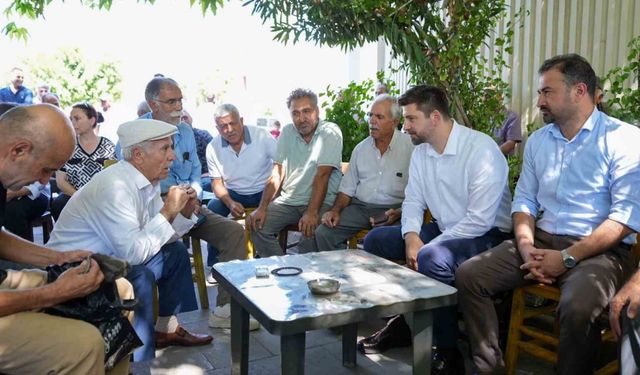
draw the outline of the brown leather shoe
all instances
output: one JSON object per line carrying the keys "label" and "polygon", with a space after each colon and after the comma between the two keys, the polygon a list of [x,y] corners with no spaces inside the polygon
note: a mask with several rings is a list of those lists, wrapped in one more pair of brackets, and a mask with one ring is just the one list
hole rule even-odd
{"label": "brown leather shoe", "polygon": [[169,333],[155,332],[155,340],[156,348],[159,349],[169,346],[199,346],[209,344],[213,339],[211,335],[190,333],[180,326],[179,325],[174,333]]}

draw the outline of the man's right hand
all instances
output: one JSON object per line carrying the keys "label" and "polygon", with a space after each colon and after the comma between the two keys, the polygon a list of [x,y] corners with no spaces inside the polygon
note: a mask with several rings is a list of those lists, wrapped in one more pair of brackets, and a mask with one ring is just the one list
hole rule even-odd
{"label": "man's right hand", "polygon": [[232,215],[236,218],[242,217],[245,213],[245,209],[244,206],[240,203],[233,200],[232,200],[228,207]]}
{"label": "man's right hand", "polygon": [[420,249],[424,246],[424,242],[420,238],[416,232],[410,232],[405,235],[405,243],[406,261],[408,266],[412,269],[417,271],[418,269],[417,257]]}
{"label": "man's right hand", "polygon": [[340,213],[336,211],[332,210],[328,210],[330,211],[325,212],[322,216],[321,222],[325,225],[330,228],[334,228],[339,223],[340,219]]}
{"label": "man's right hand", "polygon": [[[56,285],[58,292],[58,296],[64,301],[71,299],[85,296],[98,289],[104,279],[104,276],[97,262],[93,259],[89,259],[82,262],[79,266],[69,269],[60,275],[60,276],[52,285]],[[86,262],[91,262],[88,272],[83,273],[86,269],[87,265]]]}
{"label": "man's right hand", "polygon": [[259,207],[253,211],[247,218],[246,223],[249,227],[251,231],[256,231],[262,229],[266,220],[266,210]]}
{"label": "man's right hand", "polygon": [[183,188],[179,186],[171,186],[165,198],[163,207],[161,208],[160,213],[164,215],[170,223],[172,222],[180,211],[184,208],[190,197],[187,191]]}

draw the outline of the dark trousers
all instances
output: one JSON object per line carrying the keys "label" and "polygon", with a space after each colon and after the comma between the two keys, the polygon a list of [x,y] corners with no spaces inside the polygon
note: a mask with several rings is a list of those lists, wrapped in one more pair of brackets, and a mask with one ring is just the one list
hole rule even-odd
{"label": "dark trousers", "polygon": [[48,209],[49,197],[41,194],[37,198],[33,200],[27,197],[23,197],[19,199],[13,199],[6,203],[5,216],[5,221],[4,226],[8,231],[25,239],[30,239],[32,235],[32,229],[30,225],[31,220],[39,217]]}
{"label": "dark trousers", "polygon": [[[253,208],[258,207],[262,196],[262,192],[248,195],[241,195],[232,190],[228,189],[228,193],[233,200],[240,203],[246,208]],[[230,212],[229,208],[220,200],[215,197],[208,202],[207,208],[213,212],[224,217],[228,216]],[[218,262],[219,250],[210,244],[207,245],[208,252],[207,257],[207,266],[211,267]]]}
{"label": "dark trousers", "polygon": [[[560,327],[557,370],[559,374],[592,374],[600,342],[600,328],[596,321],[615,293],[621,286],[634,267],[629,245],[620,244],[606,252],[582,261],[574,268],[557,277],[557,286],[562,290],[557,312]],[[523,262],[514,240],[508,240],[492,249],[468,260],[457,270],[455,286],[458,290],[458,307],[463,314],[471,350],[472,358],[476,368],[481,372],[492,372],[497,368],[504,366],[503,355],[498,344],[498,322],[492,299],[493,295],[519,287],[532,282],[524,279],[526,272],[519,268]],[[535,244],[537,248],[562,250],[581,240],[577,237],[553,235],[537,229],[535,235]]]}
{"label": "dark trousers", "polygon": [[198,309],[192,278],[191,267],[187,249],[180,240],[172,243],[164,245],[159,252],[144,264],[133,266],[127,278],[133,286],[135,295],[139,302],[134,311],[134,328],[144,345],[134,351],[134,361],[143,361],[153,359],[155,355],[153,303],[153,284],[157,284],[159,309],[159,316],[170,316],[183,312],[192,311]]}
{"label": "dark trousers", "polygon": [[71,197],[63,193],[60,193],[59,195],[54,198],[51,202],[51,213],[53,217],[54,220],[57,221],[63,209],[64,208]]}
{"label": "dark trousers", "polygon": [[[461,238],[448,240],[431,244],[429,242],[441,233],[436,223],[423,224],[419,236],[425,244],[418,252],[418,272],[449,285],[453,285],[456,269],[466,260],[495,246],[511,236],[511,234],[504,233],[494,227],[482,236],[468,239]],[[400,226],[376,227],[364,238],[364,250],[389,260],[401,260],[406,259],[405,250],[405,243],[402,237]],[[440,348],[455,348],[457,344],[457,306],[450,306],[434,310],[434,335],[433,339],[434,345]]]}

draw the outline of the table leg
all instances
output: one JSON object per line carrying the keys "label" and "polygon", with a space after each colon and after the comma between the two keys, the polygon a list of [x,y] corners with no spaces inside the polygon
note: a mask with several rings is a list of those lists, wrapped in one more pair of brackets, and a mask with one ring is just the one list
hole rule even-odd
{"label": "table leg", "polygon": [[231,301],[231,345],[232,367],[232,375],[248,375],[249,329],[249,314],[241,305],[232,298]]}
{"label": "table leg", "polygon": [[431,374],[432,345],[433,327],[433,316],[431,310],[426,310],[424,311],[418,311],[413,313],[413,374],[418,375]]}
{"label": "table leg", "polygon": [[342,326],[342,360],[343,366],[351,368],[355,367],[357,358],[356,353],[357,327],[357,323],[354,323]]}
{"label": "table leg", "polygon": [[301,333],[281,336],[281,375],[300,375],[304,374],[305,350],[305,332]]}

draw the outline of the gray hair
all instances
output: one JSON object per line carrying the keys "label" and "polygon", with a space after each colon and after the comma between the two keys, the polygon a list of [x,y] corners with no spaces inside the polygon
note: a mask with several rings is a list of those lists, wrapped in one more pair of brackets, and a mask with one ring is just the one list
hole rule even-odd
{"label": "gray hair", "polygon": [[372,106],[378,103],[387,101],[391,103],[390,112],[393,119],[399,120],[402,115],[402,110],[398,102],[397,98],[388,94],[381,94],[374,99]]}
{"label": "gray hair", "polygon": [[153,142],[149,140],[134,144],[130,146],[122,148],[122,156],[124,160],[130,161],[132,158],[134,149],[138,148],[142,148],[145,152],[148,152],[150,147],[152,143]]}
{"label": "gray hair", "polygon": [[140,102],[137,108],[137,113],[139,117],[151,111],[151,109],[147,101],[146,100],[141,102]]}
{"label": "gray hair", "polygon": [[317,101],[318,103],[317,95],[313,91],[306,89],[298,88],[291,92],[287,99],[286,103],[288,108],[292,107],[291,106],[291,102],[295,100],[304,99],[302,98],[307,98],[311,100],[313,106],[318,107]]}
{"label": "gray hair", "polygon": [[217,119],[228,115],[233,114],[237,115],[239,117],[240,115],[238,110],[237,107],[232,104],[228,103],[225,103],[220,105],[215,109],[214,114],[214,119]]}
{"label": "gray hair", "polygon": [[158,98],[160,90],[166,85],[173,85],[179,87],[176,81],[170,78],[166,77],[156,77],[149,82],[146,87],[145,92],[145,99],[147,103]]}

